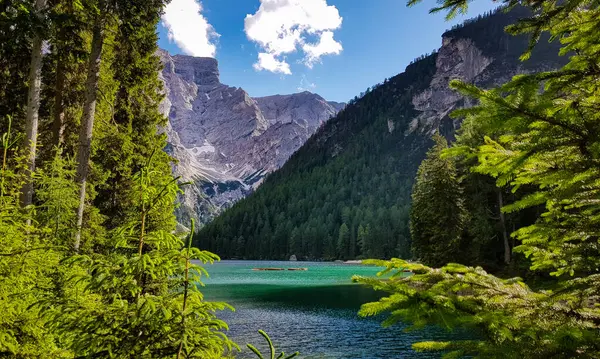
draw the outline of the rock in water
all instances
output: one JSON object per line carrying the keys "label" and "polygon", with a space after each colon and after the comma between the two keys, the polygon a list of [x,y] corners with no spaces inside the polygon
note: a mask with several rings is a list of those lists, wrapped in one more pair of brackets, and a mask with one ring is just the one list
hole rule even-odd
{"label": "rock in water", "polygon": [[179,222],[186,225],[192,217],[205,223],[236,201],[247,195],[261,183],[265,175],[277,169],[326,121],[344,107],[344,103],[326,102],[321,96],[308,92],[294,94],[252,98],[243,89],[220,84],[218,62],[213,58],[201,58],[179,55],[172,56],[162,49],[158,51],[164,67],[160,76],[164,84],[165,98],[161,106],[162,111],[169,119],[166,131],[168,138],[167,150],[178,162],[174,167],[174,174],[181,177],[181,181],[194,183],[185,187],[180,199],[181,205],[177,213]]}
{"label": "rock in water", "polygon": [[294,254],[290,256],[289,261],[297,261],[297,259],[296,254],[295,256]]}

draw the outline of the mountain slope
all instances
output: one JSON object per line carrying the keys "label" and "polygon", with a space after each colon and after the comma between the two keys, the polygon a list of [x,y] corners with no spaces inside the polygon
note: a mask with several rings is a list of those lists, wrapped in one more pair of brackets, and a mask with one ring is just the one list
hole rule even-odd
{"label": "mountain slope", "polygon": [[470,105],[469,101],[448,89],[448,81],[457,79],[483,86],[504,82],[514,75],[534,69],[558,67],[564,60],[557,57],[558,46],[543,41],[527,63],[521,63],[517,58],[527,47],[527,38],[510,36],[502,32],[505,26],[524,14],[521,8],[508,13],[498,12],[469,22],[444,34],[441,47],[437,53],[422,57],[407,67],[404,72],[367,91],[363,97],[353,100],[334,118],[328,122],[252,195],[238,203],[202,230],[196,237],[196,245],[212,250],[224,257],[263,258],[285,258],[292,254],[302,258],[337,258],[410,256],[410,241],[408,227],[411,189],[418,166],[431,144],[430,135],[438,130],[450,139],[460,123],[449,118],[449,113],[454,109]]}
{"label": "mountain slope", "polygon": [[178,218],[181,223],[188,223],[191,217],[205,222],[236,201],[249,193],[261,183],[264,176],[280,167],[316,130],[323,123],[338,112],[338,104],[330,104],[317,94],[306,92],[289,95],[279,95],[253,99],[243,89],[220,84],[217,59],[209,58],[200,58],[178,55],[172,56],[161,50],[159,54],[164,65],[161,75],[166,95],[162,105],[162,111],[170,120],[166,130],[169,141],[168,151],[178,162],[174,168],[174,174],[190,184],[184,187],[184,192],[181,196]]}

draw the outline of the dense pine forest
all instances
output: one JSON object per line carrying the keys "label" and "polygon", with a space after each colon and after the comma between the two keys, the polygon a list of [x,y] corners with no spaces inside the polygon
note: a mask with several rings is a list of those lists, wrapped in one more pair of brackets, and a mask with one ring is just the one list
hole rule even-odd
{"label": "dense pine forest", "polygon": [[[332,260],[336,259],[412,257],[410,223],[411,193],[418,167],[433,143],[430,132],[423,128],[410,129],[411,122],[420,112],[414,107],[413,98],[428,89],[436,70],[437,53],[419,57],[401,73],[375,86],[350,102],[343,111],[324,125],[281,169],[268,177],[255,193],[235,205],[200,231],[195,238],[195,246],[208,249],[226,258],[265,259],[287,259],[293,254],[299,258]],[[466,186],[470,223],[462,228],[456,238],[461,238],[461,262],[482,264],[494,268],[502,267],[504,262],[504,237],[510,229],[528,220],[522,216],[507,216],[502,224],[493,180],[470,176],[460,186]],[[502,10],[490,12],[446,32],[443,38],[466,39],[474,42],[484,55],[495,60],[490,66],[490,78],[484,85],[492,83],[500,76],[520,65],[519,57],[528,47],[528,36],[512,36],[504,32],[505,27],[530,13],[528,9],[519,7],[507,13]],[[534,51],[532,58],[523,63],[525,68],[558,67],[565,60],[558,56],[559,46],[555,43],[547,43],[547,35]],[[441,133],[450,140],[454,140],[456,123],[447,117],[438,124]],[[438,206],[442,192],[430,195],[431,206]],[[457,178],[469,174],[468,168],[463,166],[462,172],[454,174]],[[508,191],[506,201],[515,199]]]}

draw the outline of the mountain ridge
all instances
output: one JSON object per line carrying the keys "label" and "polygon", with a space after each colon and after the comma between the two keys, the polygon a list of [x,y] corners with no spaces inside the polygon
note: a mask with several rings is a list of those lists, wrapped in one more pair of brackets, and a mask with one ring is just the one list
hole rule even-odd
{"label": "mountain ridge", "polygon": [[231,257],[253,259],[285,259],[291,255],[306,259],[343,259],[367,257],[410,257],[410,236],[408,228],[411,189],[418,166],[432,144],[431,133],[438,132],[452,139],[461,122],[448,116],[452,110],[474,104],[448,88],[449,80],[457,79],[480,86],[492,86],[506,81],[516,74],[559,67],[565,61],[557,56],[559,45],[542,41],[525,64],[517,58],[527,49],[528,40],[525,36],[513,37],[504,32],[505,26],[526,15],[521,7],[507,13],[500,10],[443,33],[441,48],[433,54],[422,56],[406,67],[405,71],[367,90],[362,97],[354,99],[305,143],[282,168],[270,175],[257,191],[228,210],[197,234],[197,244],[227,258]]}
{"label": "mountain ridge", "polygon": [[262,181],[265,175],[277,169],[326,121],[338,112],[339,103],[332,105],[319,95],[308,92],[286,95],[277,95],[253,98],[241,88],[220,83],[218,63],[217,59],[177,55],[173,56],[161,49],[158,53],[164,66],[160,76],[164,85],[165,97],[161,105],[161,112],[170,119],[165,130],[168,137],[167,151],[178,161],[173,167],[174,174],[189,184],[184,187],[177,213],[179,223],[188,223],[191,218],[206,222],[223,209],[252,192]]}

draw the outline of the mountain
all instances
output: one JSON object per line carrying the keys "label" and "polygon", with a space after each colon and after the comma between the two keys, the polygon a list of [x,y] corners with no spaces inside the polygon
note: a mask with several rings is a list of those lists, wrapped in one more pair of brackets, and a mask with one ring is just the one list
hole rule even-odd
{"label": "mountain", "polygon": [[262,181],[265,175],[277,169],[325,122],[339,111],[343,104],[325,101],[321,96],[310,92],[254,98],[242,89],[220,83],[217,59],[201,58],[179,55],[172,56],[161,50],[159,54],[164,66],[161,76],[166,94],[161,110],[170,119],[166,130],[169,144],[167,150],[178,162],[174,167],[174,174],[190,184],[184,186],[177,215],[181,223],[189,223],[189,218],[196,218],[203,222],[209,221],[213,216],[253,191]]}
{"label": "mountain", "polygon": [[361,98],[355,98],[334,118],[329,121],[296,152],[283,167],[269,176],[257,191],[225,212],[197,234],[196,245],[214,252],[225,258],[270,259],[286,259],[292,254],[305,259],[343,259],[367,257],[411,257],[408,224],[411,190],[418,166],[432,144],[431,135],[438,131],[451,140],[461,122],[448,117],[452,110],[472,105],[471,101],[450,90],[447,83],[454,78],[485,87],[505,82],[516,74],[559,67],[567,60],[558,56],[559,45],[542,39],[527,62],[520,62],[519,57],[528,47],[528,37],[510,37],[503,28],[527,14],[523,8],[516,8],[509,13],[497,11],[467,22],[442,34],[442,45],[437,52],[416,59],[404,72],[368,89]]}

